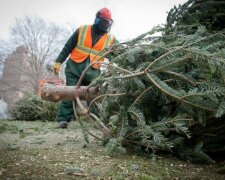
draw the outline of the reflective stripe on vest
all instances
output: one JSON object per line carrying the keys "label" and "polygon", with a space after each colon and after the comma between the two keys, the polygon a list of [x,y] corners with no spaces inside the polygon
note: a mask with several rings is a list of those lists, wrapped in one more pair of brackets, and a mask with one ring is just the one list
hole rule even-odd
{"label": "reflective stripe on vest", "polygon": [[[103,54],[102,50],[112,44],[114,40],[114,37],[108,33],[103,35],[93,47],[92,46],[91,27],[93,26],[89,26],[85,25],[80,27],[79,32],[77,45],[73,50],[70,56],[71,59],[77,63],[81,63],[82,62],[89,56],[90,56],[90,62],[92,63],[97,61],[100,62],[104,61],[104,58],[100,58]],[[100,68],[101,64],[102,63],[97,63],[92,65],[92,67],[94,67],[96,69]]]}

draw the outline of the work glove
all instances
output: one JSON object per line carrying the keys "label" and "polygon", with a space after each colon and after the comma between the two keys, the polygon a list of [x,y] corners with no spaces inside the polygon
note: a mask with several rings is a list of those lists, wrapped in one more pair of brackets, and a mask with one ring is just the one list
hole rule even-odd
{"label": "work glove", "polygon": [[53,72],[57,75],[58,75],[61,67],[61,63],[57,62],[56,61],[53,65]]}

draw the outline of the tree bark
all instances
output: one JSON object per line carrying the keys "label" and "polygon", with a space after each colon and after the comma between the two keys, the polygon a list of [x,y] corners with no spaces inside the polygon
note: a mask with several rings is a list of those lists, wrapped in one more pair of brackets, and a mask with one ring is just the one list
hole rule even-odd
{"label": "tree bark", "polygon": [[99,89],[98,87],[94,87],[88,88],[88,86],[82,86],[79,88],[78,88],[75,86],[58,85],[48,84],[50,83],[45,83],[42,88],[41,91],[41,98],[45,100],[50,101],[57,102],[63,100],[75,100],[77,96],[78,97],[82,100],[91,100],[98,96],[99,96]]}

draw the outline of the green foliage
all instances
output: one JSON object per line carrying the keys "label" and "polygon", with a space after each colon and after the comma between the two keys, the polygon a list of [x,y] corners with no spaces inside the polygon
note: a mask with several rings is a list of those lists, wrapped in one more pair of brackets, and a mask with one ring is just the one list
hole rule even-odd
{"label": "green foliage", "polygon": [[[215,129],[225,123],[222,119],[217,125],[212,123],[219,117],[223,117],[225,113],[224,99],[225,91],[224,74],[225,60],[221,53],[225,48],[225,35],[222,33],[210,34],[205,27],[200,26],[194,34],[189,34],[180,38],[175,36],[168,41],[167,33],[147,46],[142,46],[140,37],[136,43],[134,48],[127,48],[119,55],[112,60],[121,68],[125,70],[122,72],[113,67],[113,73],[111,77],[103,78],[99,84],[96,80],[95,84],[101,85],[105,83],[109,85],[104,87],[104,93],[127,93],[122,96],[106,97],[98,103],[100,119],[111,129],[113,136],[108,142],[106,146],[108,152],[120,152],[123,144],[133,149],[139,149],[144,147],[146,150],[154,153],[158,150],[169,151],[187,160],[208,164],[214,161],[205,153],[211,148],[206,140],[205,132],[217,133]],[[196,148],[199,143],[198,134],[203,134],[204,146],[203,145]],[[210,123],[213,129],[208,130]],[[223,133],[219,135],[224,140]],[[147,40],[142,36],[144,42]],[[182,42],[182,45],[176,42]],[[216,144],[217,148],[221,147]],[[129,41],[127,46],[130,46]],[[224,130],[224,125],[221,129]]]}
{"label": "green foliage", "polygon": [[35,120],[50,121],[54,121],[55,119],[58,106],[59,105],[55,103],[42,100],[41,98],[36,95],[31,94],[27,94],[17,102],[16,102],[11,111],[11,114],[14,119],[19,120],[33,121]]}
{"label": "green foliage", "polygon": [[195,163],[201,163],[208,164],[208,165],[212,163],[213,163],[213,161],[208,155],[201,151],[193,151],[193,149],[189,148],[191,149],[188,149],[184,151],[182,151],[182,154],[181,152],[180,157],[184,159],[184,160],[188,160]]}
{"label": "green foliage", "polygon": [[[172,9],[168,16],[167,26],[163,29],[158,27],[151,31],[140,36],[129,42],[124,43],[126,48],[122,48],[118,46],[118,52],[112,60],[112,62],[117,64],[117,67],[111,63],[112,75],[95,82],[105,94],[120,93],[124,93],[126,95],[106,97],[98,101],[98,107],[100,119],[111,131],[111,138],[107,137],[108,141],[106,148],[110,152],[118,151],[123,145],[131,149],[139,150],[143,148],[147,151],[154,153],[158,151],[167,151],[177,155],[187,160],[208,164],[214,161],[206,154],[209,152],[225,151],[224,140],[225,142],[225,128],[224,124],[225,110],[225,35],[223,30],[224,26],[219,25],[220,19],[210,22],[215,17],[210,8],[219,8],[218,11],[225,11],[217,4],[225,4],[221,1],[200,1],[190,0],[182,6]],[[157,31],[161,31],[163,36],[154,38],[148,38],[148,36]],[[205,12],[203,8],[196,9],[200,4],[209,5]],[[107,87],[102,85],[107,83]],[[211,18],[204,19],[206,16]],[[189,15],[193,15],[194,19]]]}
{"label": "green foliage", "polygon": [[122,147],[121,143],[118,139],[114,139],[112,137],[106,145],[106,150],[109,154],[113,155],[114,154],[120,153],[124,153],[126,152],[125,148]]}
{"label": "green foliage", "polygon": [[181,6],[172,8],[168,14],[167,19],[167,28],[174,27],[178,29],[183,31],[187,31],[187,27],[183,27],[187,24],[189,28],[188,30],[189,32],[193,32],[199,25],[204,25],[209,31],[216,30],[220,30],[224,28],[225,28],[224,20],[225,18],[225,2],[222,0],[206,0],[202,1],[194,0],[189,0]]}

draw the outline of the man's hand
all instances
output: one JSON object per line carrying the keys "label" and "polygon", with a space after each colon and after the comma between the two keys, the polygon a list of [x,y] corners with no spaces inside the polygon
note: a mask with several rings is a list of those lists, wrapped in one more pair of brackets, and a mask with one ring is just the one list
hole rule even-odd
{"label": "man's hand", "polygon": [[55,62],[53,66],[53,71],[56,75],[59,74],[60,69],[61,67],[61,63],[57,62]]}

